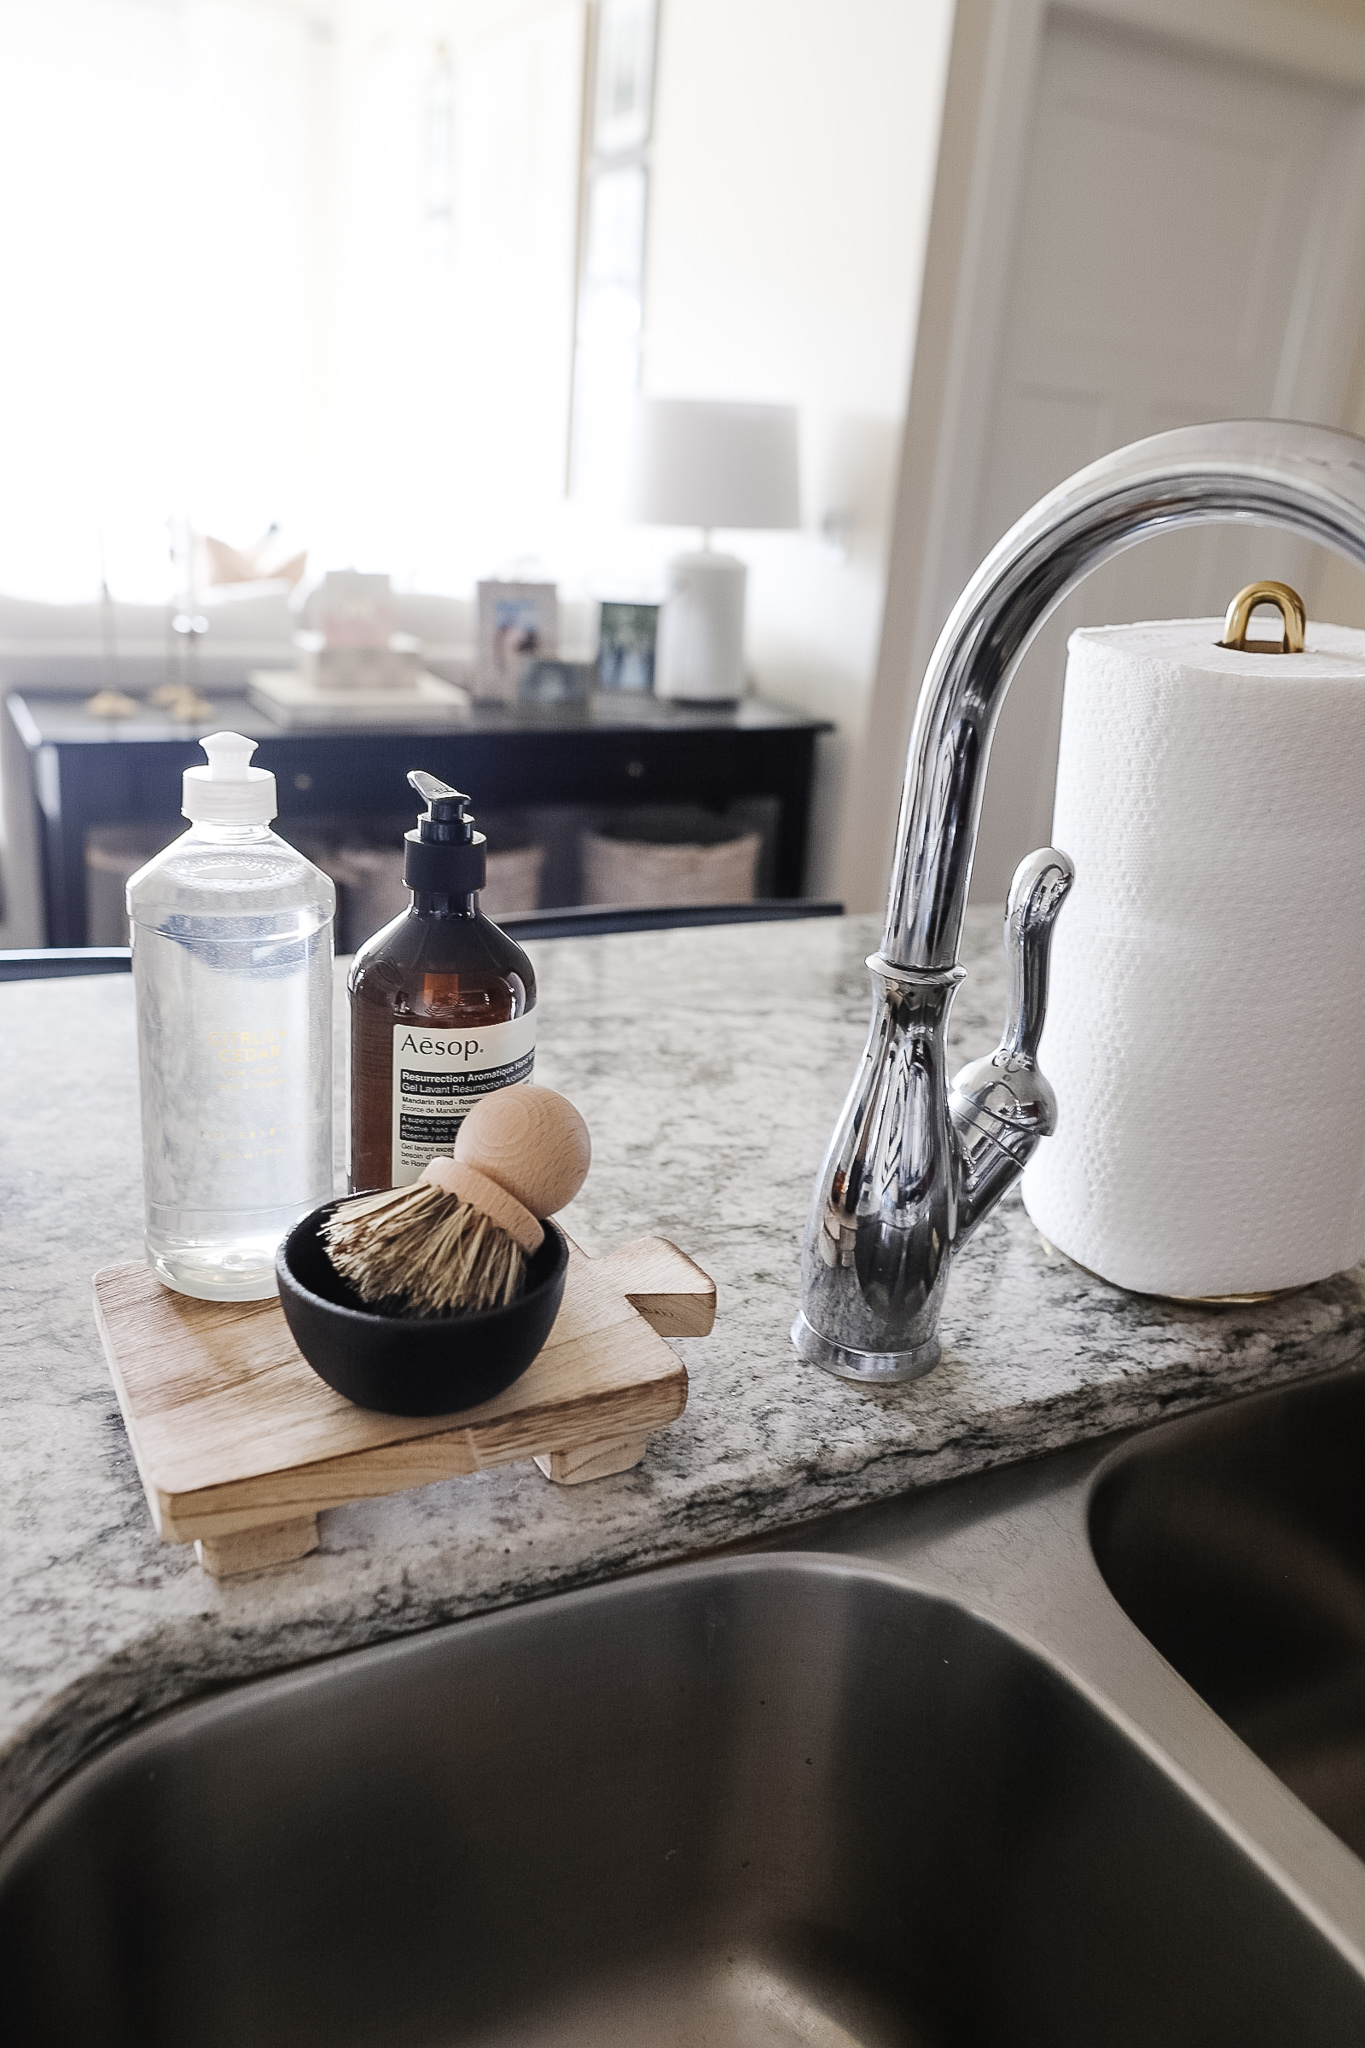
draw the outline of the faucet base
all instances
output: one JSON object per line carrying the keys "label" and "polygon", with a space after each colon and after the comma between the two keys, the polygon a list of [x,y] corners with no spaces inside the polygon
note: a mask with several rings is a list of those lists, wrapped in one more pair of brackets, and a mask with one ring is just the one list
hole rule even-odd
{"label": "faucet base", "polygon": [[883,1385],[898,1384],[914,1380],[931,1371],[940,1362],[941,1350],[937,1336],[906,1351],[882,1353],[865,1352],[833,1343],[814,1328],[801,1311],[792,1325],[791,1340],[799,1356],[838,1377],[863,1384]]}

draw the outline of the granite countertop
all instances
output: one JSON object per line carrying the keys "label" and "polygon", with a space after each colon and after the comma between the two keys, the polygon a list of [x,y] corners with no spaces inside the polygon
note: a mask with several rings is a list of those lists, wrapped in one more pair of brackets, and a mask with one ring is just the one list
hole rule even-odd
{"label": "granite countertop", "polygon": [[[816,1167],[863,1042],[875,921],[858,918],[566,941],[533,947],[542,988],[537,1076],[577,1100],[594,1130],[594,1172],[564,1222],[590,1253],[652,1231],[673,1238],[718,1280],[715,1333],[679,1346],[692,1379],[688,1410],[635,1471],[575,1489],[550,1485],[527,1463],[324,1514],[320,1550],[299,1563],[220,1583],[204,1574],[189,1547],[162,1546],[154,1534],[92,1319],[89,1278],[100,1265],[140,1255],[141,1202],[132,988],[124,976],[1,987],[0,1186],[5,1240],[0,1518],[6,1552],[0,1599],[0,1834],[77,1760],[133,1722],[207,1688],[734,1541],[1348,1361],[1365,1349],[1365,1268],[1259,1307],[1199,1311],[1117,1292],[1047,1249],[1012,1193],[957,1261],[943,1314],[944,1363],[924,1380],[894,1390],[851,1387],[795,1360],[786,1336],[796,1306],[800,1237]],[[964,1059],[993,1047],[1003,1009],[998,912],[971,912],[953,1051]]]}

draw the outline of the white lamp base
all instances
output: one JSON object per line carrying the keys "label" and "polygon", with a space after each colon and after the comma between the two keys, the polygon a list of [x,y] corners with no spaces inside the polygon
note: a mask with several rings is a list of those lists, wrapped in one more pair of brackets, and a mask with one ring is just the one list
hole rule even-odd
{"label": "white lamp base", "polygon": [[656,694],[673,700],[708,703],[737,701],[745,692],[744,655],[744,621],[747,566],[736,557],[708,550],[679,556],[669,564],[667,592],[659,616],[655,672]]}

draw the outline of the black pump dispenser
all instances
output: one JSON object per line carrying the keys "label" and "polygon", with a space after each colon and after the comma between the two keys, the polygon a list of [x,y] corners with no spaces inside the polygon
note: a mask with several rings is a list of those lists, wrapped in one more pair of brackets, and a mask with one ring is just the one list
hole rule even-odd
{"label": "black pump dispenser", "polygon": [[470,798],[423,771],[410,771],[407,779],[428,806],[419,816],[417,827],[405,833],[405,880],[408,887],[424,895],[469,896],[484,888],[486,877],[486,837],[475,829],[469,810]]}
{"label": "black pump dispenser", "polygon": [[479,907],[486,867],[484,835],[476,830],[469,797],[429,774],[414,770],[407,778],[426,806],[404,843],[406,877],[412,904],[371,936],[357,952],[348,979],[351,1020],[351,1192],[411,1185],[434,1157],[449,1157],[464,1117],[482,1095],[532,1078],[536,1030],[535,969],[522,948]]}

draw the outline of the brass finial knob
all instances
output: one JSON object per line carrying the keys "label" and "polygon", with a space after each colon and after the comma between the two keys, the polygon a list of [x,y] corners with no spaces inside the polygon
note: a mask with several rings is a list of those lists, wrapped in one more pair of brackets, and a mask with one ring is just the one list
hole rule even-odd
{"label": "brass finial knob", "polygon": [[[1288,585],[1275,581],[1259,581],[1246,586],[1235,595],[1226,612],[1223,638],[1216,644],[1231,649],[1260,654],[1298,653],[1304,650],[1306,612],[1303,599]],[[1253,611],[1262,604],[1273,604],[1280,611],[1284,628],[1282,641],[1249,640],[1246,636]]]}

